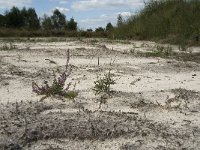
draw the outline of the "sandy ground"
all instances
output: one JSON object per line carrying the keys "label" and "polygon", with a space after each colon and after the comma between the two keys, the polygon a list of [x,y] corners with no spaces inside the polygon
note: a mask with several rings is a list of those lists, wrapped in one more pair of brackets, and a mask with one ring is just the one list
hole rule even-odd
{"label": "sandy ground", "polygon": [[[39,150],[55,149],[58,150],[81,150],[85,149],[98,150],[131,150],[138,149],[142,150],[151,149],[156,149],[160,150],[167,149],[200,149],[200,64],[193,62],[184,62],[173,59],[136,57],[130,52],[134,46],[135,51],[146,52],[153,51],[155,47],[156,43],[152,42],[130,41],[111,41],[104,39],[66,39],[65,41],[59,42],[29,42],[13,42],[17,49],[12,50],[1,50],[0,55],[0,149],[9,149],[16,150],[20,149]],[[52,82],[53,78],[53,70],[62,69],[66,61],[66,52],[68,48],[70,51],[70,63],[73,69],[70,77],[66,82],[72,82],[72,85],[76,84],[75,90],[79,93],[74,102],[68,99],[64,101],[58,98],[53,97],[40,101],[41,97],[32,92],[31,81],[35,81],[40,84],[45,80]],[[100,108],[99,95],[95,95],[92,89],[98,76],[102,76],[110,70],[114,77],[116,84],[112,86],[113,93]],[[190,53],[196,53],[200,52],[200,47],[190,48]],[[172,45],[173,51],[179,52],[178,47]],[[98,65],[98,56],[100,60],[100,65]],[[5,43],[1,40],[1,44]]]}

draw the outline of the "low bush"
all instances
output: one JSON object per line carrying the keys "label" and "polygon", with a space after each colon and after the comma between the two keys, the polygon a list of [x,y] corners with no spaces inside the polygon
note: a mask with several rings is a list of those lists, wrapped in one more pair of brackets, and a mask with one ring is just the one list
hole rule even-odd
{"label": "low bush", "polygon": [[110,95],[111,91],[111,85],[114,85],[115,83],[114,79],[113,79],[111,74],[110,71],[106,74],[105,74],[103,78],[101,78],[94,82],[95,86],[94,86],[93,90],[97,96],[97,94],[100,94],[105,93],[109,95]]}
{"label": "low bush", "polygon": [[43,95],[45,96],[41,99],[44,99],[51,96],[61,96],[66,98],[73,99],[78,95],[78,93],[74,91],[70,91],[69,89],[71,85],[69,82],[65,88],[65,83],[67,80],[71,72],[71,68],[69,68],[69,49],[68,51],[68,55],[66,64],[65,68],[66,67],[65,71],[62,73],[57,77],[54,74],[54,79],[52,84],[50,86],[48,81],[44,81],[44,84],[40,86],[35,82],[32,82],[32,86],[33,92],[34,92],[39,95]]}

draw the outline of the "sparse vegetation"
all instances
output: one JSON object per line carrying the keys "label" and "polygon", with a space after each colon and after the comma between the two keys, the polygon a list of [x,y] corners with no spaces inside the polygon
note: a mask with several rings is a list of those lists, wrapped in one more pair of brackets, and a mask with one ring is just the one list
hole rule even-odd
{"label": "sparse vegetation", "polygon": [[138,51],[137,53],[133,53],[137,56],[148,57],[160,57],[165,58],[174,57],[178,54],[172,51],[172,47],[168,45],[169,46],[155,45],[155,47],[153,47],[153,51],[147,52],[142,52]]}
{"label": "sparse vegetation", "polygon": [[185,44],[187,43],[181,42],[179,45],[179,50],[183,52],[186,52],[188,48],[189,47]]}
{"label": "sparse vegetation", "polygon": [[68,83],[66,88],[65,86],[65,83],[71,72],[71,68],[69,68],[69,49],[68,52],[66,66],[65,65],[66,69],[65,72],[63,72],[57,79],[55,74],[54,76],[54,79],[52,85],[49,85],[48,81],[44,81],[44,85],[41,86],[41,87],[35,82],[32,83],[33,92],[37,93],[39,95],[44,95],[44,97],[40,100],[42,100],[48,97],[53,96],[61,96],[67,98],[74,99],[77,95],[78,94],[74,91],[69,91],[69,89],[71,85],[71,83]]}
{"label": "sparse vegetation", "polygon": [[12,50],[16,49],[16,46],[14,45],[10,42],[11,43],[4,43],[0,48],[0,50]]}
{"label": "sparse vegetation", "polygon": [[111,75],[110,71],[106,74],[104,74],[104,77],[99,79],[93,83],[96,85],[94,86],[93,90],[95,93],[96,94],[100,94],[105,93],[109,95],[111,94],[111,85],[114,85],[115,83],[114,79],[112,77],[112,73]]}
{"label": "sparse vegetation", "polygon": [[130,51],[131,54],[135,54],[136,46],[137,45],[133,44],[133,47]]}

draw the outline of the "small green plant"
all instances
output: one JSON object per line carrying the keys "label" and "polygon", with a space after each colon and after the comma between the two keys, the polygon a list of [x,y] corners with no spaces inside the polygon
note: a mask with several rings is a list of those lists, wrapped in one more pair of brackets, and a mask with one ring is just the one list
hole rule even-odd
{"label": "small green plant", "polygon": [[78,93],[75,91],[68,91],[65,95],[65,97],[73,100],[78,96]]}
{"label": "small green plant", "polygon": [[71,72],[71,68],[69,68],[69,49],[68,51],[68,55],[66,64],[66,68],[65,72],[64,72],[56,78],[56,75],[54,75],[54,79],[52,84],[50,86],[48,82],[49,81],[44,81],[44,84],[42,86],[38,86],[36,82],[32,82],[32,84],[33,92],[34,92],[39,95],[44,95],[44,98],[43,96],[42,100],[48,97],[53,96],[61,96],[66,98],[73,99],[78,95],[78,93],[74,91],[70,91],[69,89],[71,85],[69,82],[65,88],[65,83]]}
{"label": "small green plant", "polygon": [[103,78],[101,78],[94,82],[95,86],[94,86],[93,90],[97,96],[97,94],[100,94],[105,93],[109,95],[111,94],[111,85],[114,85],[115,83],[114,79],[113,79],[111,74],[110,71],[106,74],[105,74]]}

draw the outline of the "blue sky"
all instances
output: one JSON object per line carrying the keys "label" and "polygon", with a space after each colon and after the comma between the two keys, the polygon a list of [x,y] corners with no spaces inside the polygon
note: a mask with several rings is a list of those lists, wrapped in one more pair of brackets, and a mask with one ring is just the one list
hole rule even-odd
{"label": "blue sky", "polygon": [[0,13],[2,13],[6,11],[4,10],[11,8],[12,6],[23,7],[23,6],[35,8],[36,12],[41,18],[44,14],[51,15],[53,10],[57,8],[58,9],[63,13],[65,14],[68,21],[72,16],[78,23],[78,25],[80,29],[95,28],[100,26],[105,27],[108,22],[110,22],[115,25],[116,23],[117,18],[118,14],[120,14],[125,18],[126,18],[132,14],[134,14],[144,7],[144,0],[91,0],[0,0]]}

